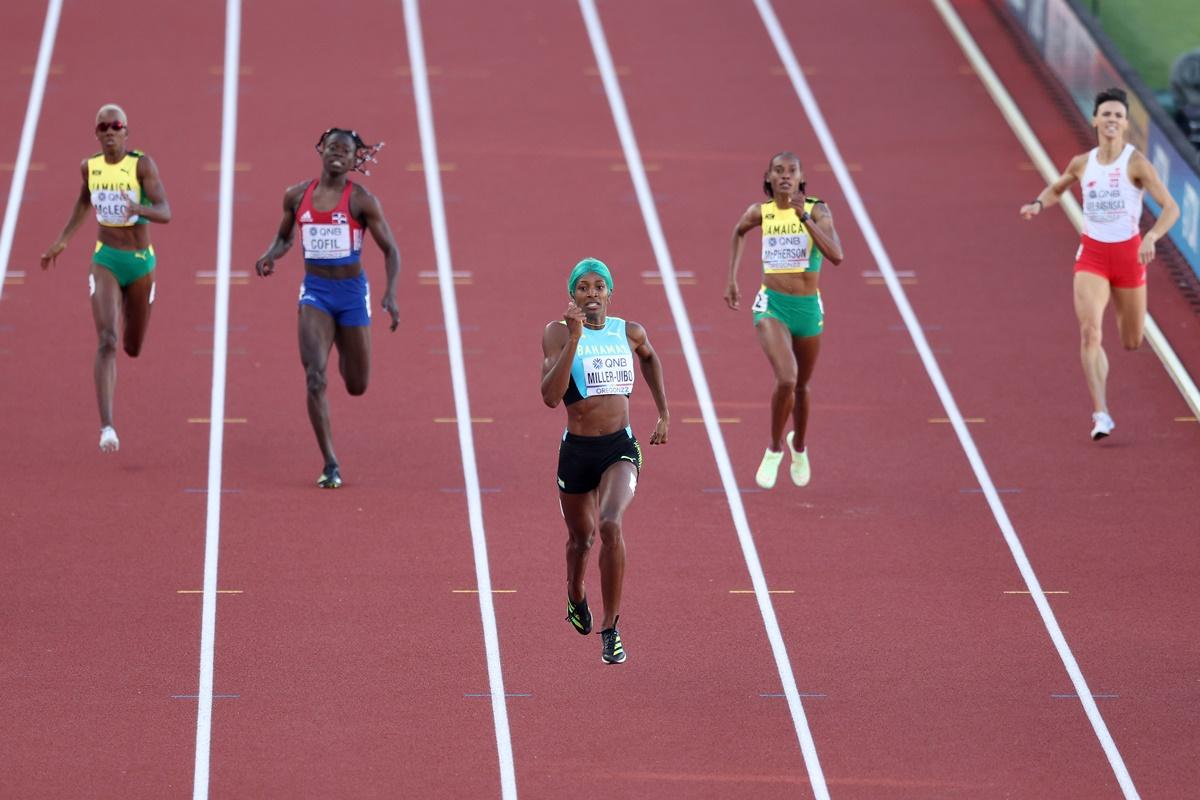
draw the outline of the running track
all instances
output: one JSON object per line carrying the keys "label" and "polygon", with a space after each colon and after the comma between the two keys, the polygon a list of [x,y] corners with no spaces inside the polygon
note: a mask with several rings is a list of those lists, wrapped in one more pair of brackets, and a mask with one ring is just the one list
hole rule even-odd
{"label": "running track", "polygon": [[[0,671],[0,796],[59,797],[241,797],[626,797],[1119,798],[1123,788],[1029,594],[958,440],[887,288],[869,274],[880,270],[753,3],[601,2],[599,12],[664,237],[657,254],[579,7],[568,1],[519,6],[447,0],[420,9],[449,251],[436,252],[404,11],[399,3],[355,2],[343,14],[306,0],[242,10],[219,543],[210,759],[202,775],[195,765],[206,529],[214,336],[225,15],[185,4],[124,7],[144,32],[137,48],[118,47],[128,23],[75,1],[64,7],[0,311],[0,436],[5,443]],[[1184,799],[1200,784],[1197,649],[1200,504],[1191,479],[1200,444],[1189,410],[1150,350],[1110,353],[1116,437],[1092,445],[1068,299],[1074,232],[1058,213],[1027,226],[1014,213],[1041,181],[931,5],[850,1],[775,9],[892,264],[963,417],[990,476],[1139,796]],[[561,621],[562,533],[551,480],[562,412],[543,409],[535,393],[541,325],[561,313],[565,271],[584,254],[604,257],[617,277],[613,313],[643,322],[664,361],[674,416],[669,446],[652,450],[627,527],[630,562],[621,626],[631,661],[613,670]],[[294,339],[295,255],[267,282],[246,276],[277,224],[283,187],[316,173],[312,143],[324,127],[347,124],[388,143],[368,184],[381,197],[403,252],[400,331],[375,326],[373,386],[363,399],[330,390],[346,489],[320,494]],[[823,280],[829,324],[814,389],[812,486],[757,492],[751,478],[763,445],[769,379],[746,312],[727,312],[721,300],[729,232],[769,154],[787,146],[804,157],[811,189],[833,207],[848,257]],[[159,162],[176,220],[154,231],[160,258],[157,308],[143,357],[119,360],[117,457],[96,453],[84,230],[50,273],[35,264],[70,209],[94,108],[115,99],[129,110],[134,136]],[[958,0],[958,10],[1058,165],[1084,146],[984,1]],[[7,108],[24,109],[45,10],[29,1],[12,12],[0,58]],[[466,274],[454,284],[477,473],[462,468],[453,386],[453,354],[436,270]],[[478,587],[469,506],[477,495],[490,572],[505,699],[492,698]],[[1195,376],[1200,370],[1193,317],[1158,271],[1152,275],[1151,310]],[[781,678],[736,531],[738,504],[758,553],[795,686]],[[740,493],[726,493],[701,403],[710,393]],[[708,390],[694,382],[676,319],[688,317]],[[351,46],[318,63],[305,56],[337,28]],[[661,283],[663,244],[680,281],[674,313]],[[633,397],[637,431],[654,422],[645,389]],[[17,119],[0,132],[0,160],[18,152]],[[805,716],[798,722],[783,694],[796,690]],[[510,782],[497,741],[512,742]],[[381,289],[380,258],[371,252],[368,268]]]}

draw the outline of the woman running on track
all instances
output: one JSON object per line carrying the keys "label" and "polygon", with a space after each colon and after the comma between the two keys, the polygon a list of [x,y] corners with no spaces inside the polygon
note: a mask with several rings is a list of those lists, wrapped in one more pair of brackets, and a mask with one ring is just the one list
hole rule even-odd
{"label": "woman running on track", "polygon": [[828,206],[816,197],[806,197],[804,175],[798,156],[785,150],[772,158],[764,176],[763,189],[770,201],[750,205],[734,228],[727,288],[723,297],[731,309],[738,310],[740,302],[737,273],[747,231],[762,226],[762,283],[752,306],[758,338],[774,372],[775,386],[771,400],[770,440],[756,474],[756,483],[763,489],[773,489],[782,457],[782,442],[788,417],[793,417],[794,430],[786,438],[792,458],[790,473],[795,486],[808,485],[811,474],[805,439],[809,410],[809,384],[819,352],[824,314],[818,286],[821,264],[825,257],[836,265],[843,260],[843,250]]}
{"label": "woman running on track", "polygon": [[590,633],[593,625],[583,582],[588,556],[597,530],[601,540],[599,563],[604,613],[601,624],[602,660],[609,664],[620,664],[627,659],[617,627],[625,566],[625,547],[622,534],[622,516],[633,499],[642,463],[642,450],[630,427],[629,399],[634,383],[633,361],[635,354],[659,413],[650,441],[651,445],[667,443],[669,415],[661,364],[641,324],[607,315],[614,283],[607,265],[591,257],[575,265],[567,284],[570,300],[562,319],[548,323],[544,330],[541,392],[544,403],[552,408],[563,402],[567,411],[567,427],[559,447],[558,478],[560,505],[567,527],[567,619],[582,636]]}
{"label": "woman running on track", "polygon": [[[1091,439],[1098,440],[1110,435],[1116,426],[1108,411],[1106,392],[1108,361],[1101,342],[1103,313],[1111,297],[1116,312],[1118,330],[1125,349],[1136,350],[1142,342],[1147,303],[1146,266],[1155,258],[1155,245],[1179,218],[1179,208],[1147,159],[1125,140],[1129,122],[1126,91],[1112,87],[1096,95],[1092,123],[1097,132],[1098,146],[1073,158],[1062,175],[1018,211],[1027,221],[1055,202],[1077,181],[1082,184],[1084,226],[1074,268],[1074,305],[1081,332],[1081,362],[1093,404]],[[1139,235],[1143,191],[1148,191],[1163,211],[1145,238]]]}
{"label": "woman running on track", "polygon": [[275,239],[254,267],[259,276],[267,277],[274,273],[275,261],[292,247],[295,227],[300,229],[305,271],[299,301],[299,349],[307,386],[307,411],[325,462],[317,486],[336,489],[343,484],[339,465],[333,448],[326,391],[328,358],[333,345],[337,346],[340,372],[349,395],[362,396],[368,385],[370,361],[370,324],[371,312],[369,286],[360,259],[364,229],[368,230],[385,256],[386,285],[381,305],[391,316],[390,330],[395,331],[400,321],[395,288],[400,265],[399,252],[380,204],[369,191],[346,177],[351,170],[368,173],[363,169],[382,145],[367,145],[355,131],[333,127],[323,133],[315,146],[323,163],[321,178],[297,184],[285,190],[282,219]]}
{"label": "woman running on track", "polygon": [[119,330],[123,325],[123,348],[130,357],[138,357],[146,334],[155,293],[154,271],[156,260],[148,229],[148,222],[169,223],[171,212],[155,161],[140,151],[126,149],[128,129],[126,113],[118,105],[106,104],[97,112],[95,134],[103,150],[81,162],[82,185],[68,222],[56,241],[40,257],[42,270],[49,269],[92,208],[98,223],[98,234],[89,275],[92,311],[99,342],[94,363],[94,377],[101,425],[99,448],[107,454],[119,450],[119,440],[113,424],[113,402],[116,379],[116,355]]}

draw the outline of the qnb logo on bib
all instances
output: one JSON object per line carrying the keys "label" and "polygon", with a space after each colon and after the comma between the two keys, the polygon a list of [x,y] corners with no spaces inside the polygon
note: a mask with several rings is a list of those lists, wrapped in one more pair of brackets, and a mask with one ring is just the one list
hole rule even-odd
{"label": "qnb logo on bib", "polygon": [[352,255],[350,230],[348,224],[307,224],[302,226],[303,249],[306,258],[313,259],[334,259],[346,257]]}
{"label": "qnb logo on bib", "polygon": [[630,354],[596,356],[587,359],[584,364],[585,384],[588,396],[614,394],[631,394],[634,381],[634,373]]}

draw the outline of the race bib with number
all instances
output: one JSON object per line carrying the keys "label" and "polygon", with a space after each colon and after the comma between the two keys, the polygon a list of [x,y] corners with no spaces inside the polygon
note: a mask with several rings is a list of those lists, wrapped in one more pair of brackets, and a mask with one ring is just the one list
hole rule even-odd
{"label": "race bib with number", "polygon": [[122,226],[131,225],[137,222],[138,215],[126,218],[130,203],[138,200],[139,192],[133,189],[123,190],[96,189],[91,192],[91,202],[95,210],[96,218],[99,224],[110,226]]}
{"label": "race bib with number", "polygon": [[810,240],[807,233],[772,235],[764,234],[763,238],[762,257],[763,268],[766,273],[783,271],[790,272],[807,271],[809,266]]}
{"label": "race bib with number", "polygon": [[617,394],[627,395],[631,393],[634,381],[634,373],[631,352],[622,354],[601,356],[592,356],[584,359],[584,369],[586,396]]}
{"label": "race bib with number", "polygon": [[305,224],[301,226],[304,257],[310,260],[337,259],[348,257],[352,255],[350,228],[348,224]]}

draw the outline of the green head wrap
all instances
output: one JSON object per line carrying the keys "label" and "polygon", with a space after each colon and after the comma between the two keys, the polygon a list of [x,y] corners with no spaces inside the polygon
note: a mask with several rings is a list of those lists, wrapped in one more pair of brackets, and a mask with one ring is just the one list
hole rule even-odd
{"label": "green head wrap", "polygon": [[588,273],[594,273],[603,278],[610,293],[614,290],[613,280],[609,268],[600,260],[593,258],[585,258],[576,265],[570,275],[568,283],[568,295],[573,297],[576,284],[581,276]]}

